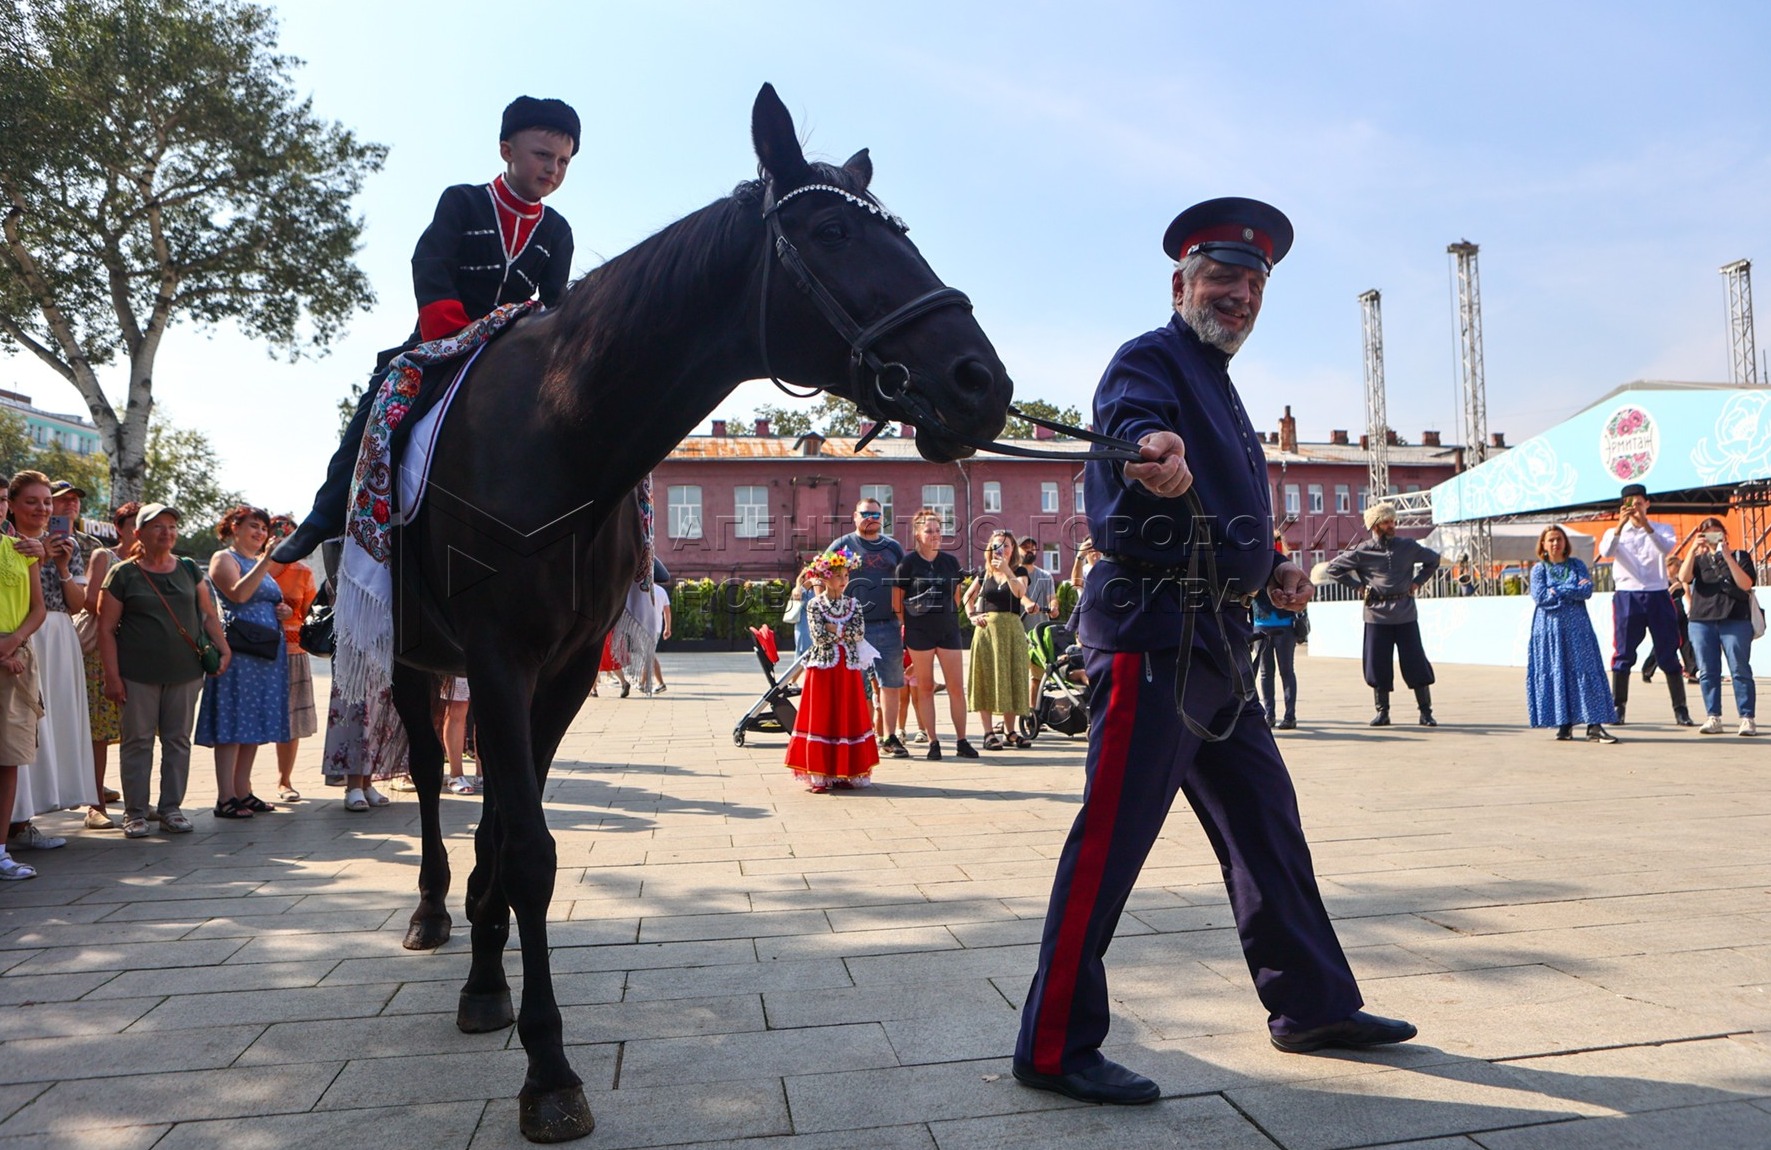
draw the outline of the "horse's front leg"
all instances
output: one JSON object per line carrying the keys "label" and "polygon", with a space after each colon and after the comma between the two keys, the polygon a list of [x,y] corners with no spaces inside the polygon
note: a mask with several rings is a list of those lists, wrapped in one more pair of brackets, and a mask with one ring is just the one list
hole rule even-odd
{"label": "horse's front leg", "polygon": [[481,821],[475,836],[475,865],[468,878],[466,903],[471,929],[472,961],[469,976],[461,991],[458,1004],[457,1028],[469,1034],[508,1028],[516,1019],[502,958],[510,935],[510,907],[503,892],[499,864],[502,835],[502,825],[495,795],[488,789],[483,798]]}
{"label": "horse's front leg", "polygon": [[524,988],[516,1027],[528,1057],[528,1072],[519,1097],[520,1132],[533,1142],[558,1142],[590,1134],[595,1122],[577,1076],[564,1054],[562,1022],[552,984],[548,948],[547,913],[554,887],[557,861],[555,843],[546,825],[532,751],[531,712],[535,691],[535,669],[519,667],[506,651],[493,650],[469,657],[470,681],[487,788],[499,814],[497,882],[514,913],[521,940]]}
{"label": "horse's front leg", "polygon": [[453,924],[446,905],[450,884],[450,871],[440,823],[440,795],[444,754],[432,721],[432,699],[436,693],[433,675],[396,663],[392,678],[392,700],[405,728],[409,747],[409,769],[420,804],[422,853],[419,877],[419,904],[412,914],[403,946],[415,950],[435,949],[449,939]]}

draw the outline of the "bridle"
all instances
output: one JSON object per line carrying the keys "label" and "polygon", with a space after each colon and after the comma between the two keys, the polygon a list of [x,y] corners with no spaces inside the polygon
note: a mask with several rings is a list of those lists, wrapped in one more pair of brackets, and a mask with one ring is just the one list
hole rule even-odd
{"label": "bridle", "polygon": [[[875,417],[875,425],[855,443],[857,452],[882,431],[886,423],[876,410],[898,409],[913,425],[977,450],[1016,457],[1077,462],[1095,461],[1142,462],[1140,445],[1009,408],[1009,414],[1044,428],[1098,445],[1080,453],[997,443],[955,431],[914,391],[912,370],[900,361],[883,361],[873,348],[883,337],[931,313],[951,306],[971,310],[971,301],[961,290],[944,286],[922,293],[865,326],[857,322],[808,267],[780,223],[779,210],[797,197],[815,192],[834,195],[880,218],[903,234],[908,225],[877,203],[833,184],[804,184],[775,200],[771,186],[765,190],[763,214],[774,259],[764,258],[759,315],[759,340],[765,372],[781,391],[802,399],[818,392],[819,388],[803,394],[791,390],[772,372],[768,352],[769,287],[771,270],[776,260],[850,349],[848,364],[850,389],[857,405]],[[1187,729],[1205,742],[1221,742],[1233,733],[1241,706],[1222,731],[1214,732],[1187,712],[1184,701],[1191,670],[1196,618],[1185,606],[1175,688],[1175,705]],[[1221,615],[1223,598],[1214,549],[1209,546],[1190,546],[1185,576],[1189,586],[1203,584],[1214,614]],[[1239,660],[1220,616],[1219,627],[1229,672],[1236,680],[1241,703],[1255,697],[1246,651]],[[1198,530],[1209,521],[1196,493],[1190,489],[1181,497]]]}
{"label": "bridle", "polygon": [[1010,406],[1009,414],[1050,430],[1099,445],[1105,449],[1074,452],[1002,444],[968,435],[949,427],[914,388],[911,369],[899,361],[883,361],[873,348],[882,338],[930,313],[952,306],[972,310],[970,298],[958,289],[944,286],[922,293],[865,326],[856,321],[813,272],[784,231],[778,213],[783,206],[799,196],[815,192],[835,195],[881,219],[903,234],[908,225],[875,202],[833,184],[804,184],[776,200],[767,193],[763,214],[775,260],[765,259],[759,308],[759,342],[767,376],[785,393],[803,399],[821,389],[802,394],[793,391],[773,373],[768,355],[769,281],[776,260],[850,349],[848,364],[850,390],[858,405],[875,417],[875,426],[856,443],[857,452],[885,427],[879,411],[896,407],[913,425],[977,450],[1026,458],[1078,461],[1101,460],[1136,462],[1143,459],[1137,444],[1030,415]]}

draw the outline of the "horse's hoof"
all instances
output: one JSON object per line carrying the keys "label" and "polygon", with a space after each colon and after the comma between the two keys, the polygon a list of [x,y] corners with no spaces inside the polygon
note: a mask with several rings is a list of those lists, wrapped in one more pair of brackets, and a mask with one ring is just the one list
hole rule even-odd
{"label": "horse's hoof", "polygon": [[403,942],[404,948],[411,950],[433,950],[450,939],[452,921],[447,912],[431,915],[414,914]]}
{"label": "horse's hoof", "polygon": [[511,1026],[515,1020],[511,995],[508,988],[501,991],[486,993],[471,993],[464,991],[459,996],[457,1021],[458,1029],[465,1033],[479,1033],[497,1031]]}
{"label": "horse's hoof", "polygon": [[575,1085],[564,1089],[533,1093],[526,1089],[519,1094],[519,1117],[521,1134],[530,1141],[544,1143],[569,1141],[589,1135],[594,1129],[595,1121],[581,1086]]}

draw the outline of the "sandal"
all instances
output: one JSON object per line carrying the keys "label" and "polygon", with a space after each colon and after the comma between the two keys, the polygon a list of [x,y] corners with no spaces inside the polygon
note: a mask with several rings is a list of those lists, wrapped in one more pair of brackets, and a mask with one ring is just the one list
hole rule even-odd
{"label": "sandal", "polygon": [[286,803],[292,803],[298,801],[301,796],[293,787],[279,785],[277,792],[279,801]]}
{"label": "sandal", "polygon": [[145,837],[150,833],[146,819],[142,817],[128,817],[122,825],[123,833],[126,838],[133,839]]}
{"label": "sandal", "polygon": [[472,795],[477,793],[477,789],[470,777],[463,775],[452,777],[448,783],[448,788],[454,795]]}
{"label": "sandal", "polygon": [[[180,810],[170,810],[162,814],[160,821],[163,830],[169,834],[183,834],[190,833],[194,830],[194,826]],[[144,821],[142,833],[147,833]]]}
{"label": "sandal", "polygon": [[20,863],[6,855],[0,855],[0,880],[10,881],[27,880],[37,877],[37,872],[35,868],[26,864]]}
{"label": "sandal", "polygon": [[239,804],[255,814],[269,813],[275,811],[275,807],[259,798],[254,794],[250,794],[238,800]]}
{"label": "sandal", "polygon": [[214,818],[222,819],[248,819],[254,817],[254,812],[238,798],[231,798],[217,804],[213,811]]}
{"label": "sandal", "polygon": [[362,812],[369,810],[369,803],[361,788],[349,788],[344,803],[344,809],[353,812]]}
{"label": "sandal", "polygon": [[1005,743],[1001,734],[993,731],[984,738],[982,745],[983,749],[987,751],[999,751],[1004,749]]}

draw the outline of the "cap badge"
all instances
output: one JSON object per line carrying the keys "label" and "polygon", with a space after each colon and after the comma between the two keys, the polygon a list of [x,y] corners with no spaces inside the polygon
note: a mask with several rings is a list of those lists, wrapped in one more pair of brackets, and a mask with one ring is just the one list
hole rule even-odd
{"label": "cap badge", "polygon": [[1245,227],[1242,231],[1242,237],[1244,241],[1253,241],[1255,233],[1252,228]]}

